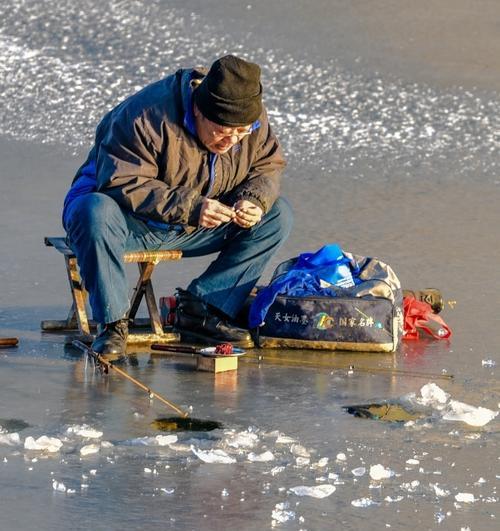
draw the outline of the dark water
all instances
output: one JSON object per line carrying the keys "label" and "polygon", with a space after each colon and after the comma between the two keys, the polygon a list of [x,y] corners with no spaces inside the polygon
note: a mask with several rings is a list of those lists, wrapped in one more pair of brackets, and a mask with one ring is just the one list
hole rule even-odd
{"label": "dark water", "polygon": [[[29,426],[17,432],[0,424],[0,529],[225,529],[268,529],[274,524],[285,529],[493,529],[498,505],[498,418],[479,428],[444,419],[437,407],[416,424],[402,425],[353,418],[341,406],[401,398],[432,381],[457,400],[497,411],[500,400],[498,369],[482,362],[498,360],[499,166],[499,38],[494,23],[500,13],[495,1],[429,2],[309,1],[107,1],[5,1],[0,6],[1,167],[0,172],[0,335],[20,337],[20,348],[0,351],[0,418],[26,422]],[[182,66],[206,64],[226,52],[239,53],[262,64],[266,102],[290,162],[283,188],[296,210],[296,229],[265,275],[281,260],[335,241],[351,252],[378,257],[392,265],[406,288],[439,287],[449,303],[442,315],[455,332],[450,343],[427,340],[406,343],[396,355],[306,354],[329,368],[300,368],[272,362],[241,361],[238,373],[215,376],[192,371],[193,359],[139,353],[126,370],[181,406],[192,407],[194,417],[222,422],[224,428],[204,433],[178,433],[176,443],[156,437],[170,435],[154,429],[150,423],[171,413],[119,378],[95,373],[56,336],[40,336],[39,320],[65,317],[70,301],[61,257],[42,245],[43,235],[60,234],[60,209],[65,191],[91,140],[93,129],[103,112],[130,92]],[[160,267],[154,281],[158,295],[168,295],[203,269],[208,260],[194,260]],[[44,435],[61,440],[64,446],[54,453],[25,449],[25,439]],[[323,499],[295,495],[291,487],[333,484],[336,492]],[[394,476],[378,481],[369,478],[370,467],[379,464],[394,471]],[[388,373],[339,370],[350,365],[388,369]],[[392,373],[392,369],[430,374],[429,379]],[[474,494],[473,504],[456,500],[459,493]],[[82,446],[96,445],[98,452],[81,455]],[[231,463],[205,463],[215,457]],[[365,467],[362,476],[351,472]]]}

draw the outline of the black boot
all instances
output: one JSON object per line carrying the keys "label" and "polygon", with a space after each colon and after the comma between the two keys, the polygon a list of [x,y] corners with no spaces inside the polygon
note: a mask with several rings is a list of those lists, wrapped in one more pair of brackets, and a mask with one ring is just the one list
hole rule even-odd
{"label": "black boot", "polygon": [[184,290],[179,289],[177,294],[178,300],[178,304],[176,313],[175,328],[180,331],[183,338],[188,341],[207,341],[211,343],[230,342],[236,346],[249,348],[253,347],[253,343],[250,333],[246,330],[237,327],[232,324],[219,312],[201,299]]}
{"label": "black boot", "polygon": [[128,333],[128,319],[123,319],[115,322],[106,324],[96,337],[92,344],[92,350],[97,353],[103,355],[125,355]]}

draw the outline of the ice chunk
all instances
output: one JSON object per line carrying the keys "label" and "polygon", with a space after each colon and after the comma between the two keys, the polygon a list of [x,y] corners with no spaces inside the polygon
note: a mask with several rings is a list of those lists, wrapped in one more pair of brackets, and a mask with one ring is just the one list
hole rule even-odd
{"label": "ice chunk", "polygon": [[175,491],[175,489],[173,488],[160,488],[161,492],[162,492],[167,495],[172,495]]}
{"label": "ice chunk", "polygon": [[308,465],[310,462],[310,458],[302,457],[297,457],[296,460],[296,466],[300,467]]}
{"label": "ice chunk", "polygon": [[318,462],[313,464],[312,467],[317,468],[323,468],[327,466],[328,464],[329,459],[326,457],[324,457],[320,459],[319,458]]}
{"label": "ice chunk", "polygon": [[421,405],[437,407],[446,403],[450,395],[444,391],[438,386],[434,383],[428,383],[420,389],[421,398],[417,399],[417,402],[421,404]]}
{"label": "ice chunk", "polygon": [[52,485],[54,490],[61,492],[66,492],[66,486],[61,482],[56,481],[58,480],[53,480]]}
{"label": "ice chunk", "polygon": [[236,459],[228,455],[227,453],[220,449],[210,450],[204,451],[206,450],[197,449],[191,445],[191,452],[195,455],[201,460],[206,463],[213,463],[226,464],[235,463]]}
{"label": "ice chunk", "polygon": [[366,468],[364,467],[357,467],[351,471],[354,476],[359,477],[363,476],[366,472]]}
{"label": "ice chunk", "polygon": [[480,427],[485,425],[498,415],[498,413],[486,408],[480,407],[476,407],[454,400],[450,400],[446,410],[443,415],[443,420],[458,421],[462,421],[472,426]]}
{"label": "ice chunk", "polygon": [[25,439],[24,447],[28,450],[45,451],[51,453],[58,452],[63,445],[62,441],[60,439],[46,436],[44,435],[35,440],[34,438],[30,436]]}
{"label": "ice chunk", "polygon": [[290,451],[296,456],[305,457],[310,457],[310,452],[303,446],[299,444],[292,444]]}
{"label": "ice chunk", "polygon": [[267,462],[271,461],[275,459],[275,457],[272,452],[268,451],[266,451],[260,454],[256,454],[252,452],[248,455],[247,459],[252,462]]}
{"label": "ice chunk", "polygon": [[272,512],[272,517],[273,523],[272,521],[273,527],[277,523],[284,523],[295,519],[296,515],[294,511],[289,510],[289,504],[290,503],[286,502],[276,504]]}
{"label": "ice chunk", "polygon": [[421,462],[417,459],[408,459],[406,462],[407,464],[412,465],[417,465]]}
{"label": "ice chunk", "polygon": [[415,480],[409,483],[404,483],[400,485],[401,488],[409,492],[415,492],[415,491],[420,484],[421,483],[417,480]]}
{"label": "ice chunk", "polygon": [[296,440],[291,437],[281,434],[279,434],[276,440],[276,444],[291,444],[295,442],[295,441]]}
{"label": "ice chunk", "polygon": [[285,470],[285,467],[283,466],[276,466],[271,469],[270,474],[273,476],[275,476],[280,473],[284,470]]}
{"label": "ice chunk", "polygon": [[438,486],[438,484],[434,484],[430,483],[429,485],[434,491],[437,497],[445,497],[449,495],[450,495],[450,491],[443,489]]}
{"label": "ice chunk", "polygon": [[400,496],[402,495],[398,496],[395,496],[397,497],[393,498],[390,496],[386,496],[383,500],[389,503],[396,503],[402,501],[404,498],[404,496]]}
{"label": "ice chunk", "polygon": [[370,477],[374,480],[378,480],[387,479],[395,475],[393,470],[384,468],[384,466],[380,464],[376,464],[378,465],[372,465],[370,468],[370,473],[369,471]]}
{"label": "ice chunk", "polygon": [[143,467],[145,468],[143,470],[145,474],[151,474],[153,472],[151,468],[147,467]]}
{"label": "ice chunk", "polygon": [[160,446],[167,446],[175,443],[179,440],[177,435],[158,435],[154,438],[155,440],[157,445]]}
{"label": "ice chunk", "polygon": [[165,446],[177,443],[178,438],[177,435],[158,435],[154,437],[142,437],[129,440],[124,442],[123,444],[129,446]]}
{"label": "ice chunk", "polygon": [[474,494],[470,493],[462,492],[463,493],[459,493],[455,496],[455,500],[458,502],[467,503],[471,503],[475,502],[475,499]]}
{"label": "ice chunk", "polygon": [[11,446],[15,446],[21,444],[19,433],[8,433],[6,434],[0,434],[0,444]]}
{"label": "ice chunk", "polygon": [[314,486],[298,486],[290,488],[290,492],[291,491],[298,496],[308,496],[316,498],[324,498],[330,496],[336,489],[335,485],[327,484],[322,485]]}
{"label": "ice chunk", "polygon": [[112,443],[108,441],[102,441],[101,444],[101,448],[107,449],[110,448],[114,447],[113,443]]}
{"label": "ice chunk", "polygon": [[74,434],[86,438],[99,438],[103,436],[103,432],[90,427],[84,424],[85,425],[75,425],[69,426],[66,430],[68,434]]}
{"label": "ice chunk", "polygon": [[100,450],[100,445],[98,444],[90,444],[84,446],[80,449],[80,453],[83,457],[84,456],[95,454],[99,452]]}
{"label": "ice chunk", "polygon": [[491,368],[496,366],[496,362],[494,360],[490,359],[483,359],[482,362],[482,366],[484,367]]}
{"label": "ice chunk", "polygon": [[361,508],[365,508],[373,505],[377,505],[377,503],[370,498],[364,497],[362,498],[356,499],[351,501],[351,505],[355,507]]}
{"label": "ice chunk", "polygon": [[251,448],[255,445],[258,440],[257,434],[250,432],[247,431],[234,434],[227,444],[232,447],[237,448],[243,447],[244,448]]}
{"label": "ice chunk", "polygon": [[336,459],[339,461],[345,461],[347,458],[345,454],[345,453],[341,453],[343,452],[337,454]]}

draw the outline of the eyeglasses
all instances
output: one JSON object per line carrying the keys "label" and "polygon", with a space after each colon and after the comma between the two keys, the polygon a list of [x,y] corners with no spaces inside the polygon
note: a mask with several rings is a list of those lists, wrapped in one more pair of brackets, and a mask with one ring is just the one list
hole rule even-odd
{"label": "eyeglasses", "polygon": [[207,119],[206,120],[211,126],[210,134],[214,139],[221,140],[228,138],[236,138],[240,140],[246,136],[250,135],[253,131],[252,126],[245,127],[229,128],[224,128]]}

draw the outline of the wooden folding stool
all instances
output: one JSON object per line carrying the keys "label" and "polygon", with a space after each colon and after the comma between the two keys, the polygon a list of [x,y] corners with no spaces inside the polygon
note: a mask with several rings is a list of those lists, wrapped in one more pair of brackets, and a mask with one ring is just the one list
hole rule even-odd
{"label": "wooden folding stool", "polygon": [[[128,344],[148,344],[154,342],[167,342],[179,340],[179,334],[164,331],[155,297],[151,279],[155,267],[160,261],[177,260],[182,259],[182,252],[177,250],[161,250],[157,251],[141,251],[124,253],[124,263],[138,262],[140,275],[132,295],[128,317],[131,321],[131,328],[144,326],[145,320],[136,318],[136,314],[143,298],[145,299],[150,319],[146,321],[151,327],[151,333],[129,333]],[[88,319],[86,308],[87,293],[84,288],[79,272],[76,256],[68,245],[64,237],[46,237],[44,241],[46,246],[53,247],[64,256],[69,283],[73,301],[66,320],[45,320],[41,322],[41,330],[46,331],[78,331],[83,340],[91,341],[93,337],[90,330],[96,325]]]}

